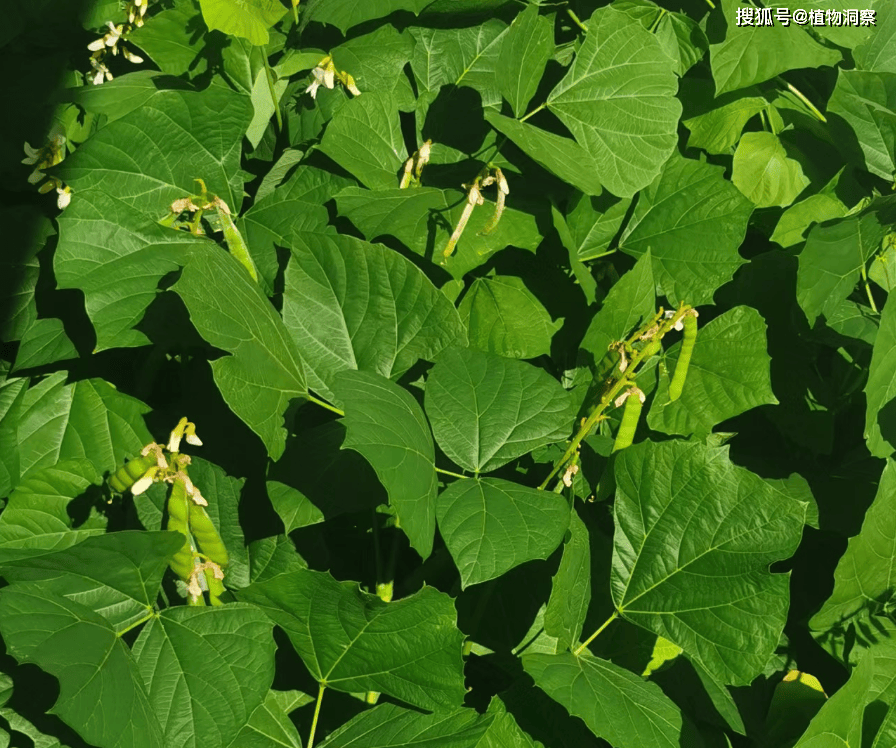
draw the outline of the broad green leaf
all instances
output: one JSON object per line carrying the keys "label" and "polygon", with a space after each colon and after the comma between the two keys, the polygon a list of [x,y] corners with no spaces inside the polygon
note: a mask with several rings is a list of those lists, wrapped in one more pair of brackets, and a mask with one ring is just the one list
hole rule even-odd
{"label": "broad green leaf", "polygon": [[18,485],[20,477],[20,455],[18,431],[19,421],[25,394],[27,390],[29,382],[28,378],[15,378],[0,382],[0,496],[8,496],[12,490]]}
{"label": "broad green leaf", "polygon": [[0,553],[3,577],[11,582],[30,582],[46,593],[78,602],[104,617],[119,635],[152,613],[159,587],[170,556],[182,546],[183,540],[169,533],[149,533],[138,531],[124,531],[89,537],[82,536],[82,541],[70,548],[7,562]]}
{"label": "broad green leaf", "polygon": [[389,500],[413,548],[425,559],[431,554],[435,529],[437,482],[434,447],[426,417],[414,398],[404,389],[377,374],[359,371],[344,371],[336,378],[335,391],[338,400],[344,404],[347,434],[342,448],[356,450],[370,463],[389,495]]}
{"label": "broad green leaf", "polygon": [[100,379],[81,380],[66,386],[66,371],[51,375],[28,390],[23,399],[18,428],[18,436],[22,475],[33,469],[49,467],[62,460],[88,458],[99,472],[116,470],[128,457],[132,457],[153,438],[143,423],[143,416],[150,409],[138,400],[118,392],[112,385]]}
{"label": "broad green leaf", "polygon": [[210,30],[219,30],[227,34],[245,38],[255,45],[266,45],[269,41],[269,29],[288,11],[278,0],[199,0],[204,20]]}
{"label": "broad green leaf", "polygon": [[896,244],[890,239],[884,239],[884,250],[876,256],[868,268],[868,277],[889,293],[896,287]]}
{"label": "broad green leaf", "polygon": [[353,692],[376,690],[424,709],[436,710],[459,706],[464,698],[463,664],[461,653],[463,635],[456,627],[456,615],[453,599],[427,586],[411,596],[388,603],[360,590],[357,583],[336,581],[327,573],[305,570],[284,574],[242,590],[236,597],[258,606],[285,631],[313,677],[322,685],[340,691]]}
{"label": "broad green leaf", "polygon": [[784,72],[795,69],[833,66],[842,59],[841,53],[826,47],[814,40],[811,35],[793,22],[786,26],[778,22],[770,26],[736,25],[736,11],[740,6],[738,0],[721,0],[726,26],[723,40],[709,45],[711,67],[717,95],[766,81]]}
{"label": "broad green leaf", "polygon": [[671,373],[675,370],[680,350],[680,342],[667,351],[664,358],[666,373],[661,370],[660,383],[648,416],[648,425],[654,430],[671,434],[709,433],[715,425],[753,408],[778,402],[771,388],[770,371],[770,358],[767,352],[766,323],[754,308],[739,305],[699,328],[696,342],[682,393],[679,399],[668,403],[668,389]]}
{"label": "broad green leaf", "polygon": [[896,463],[888,459],[882,475],[876,497],[865,516],[861,532],[850,540],[845,554],[840,558],[834,576],[834,590],[822,607],[810,620],[810,627],[815,630],[827,630],[846,623],[848,619],[866,607],[874,606],[893,593],[896,583],[896,550],[892,541],[896,535]]}
{"label": "broad green leaf", "polygon": [[[138,110],[153,98],[166,95],[166,89],[162,85],[167,85],[171,88],[178,88],[173,78],[164,76],[164,74],[154,70],[139,70],[113,79],[100,86],[89,85],[69,91],[72,100],[87,111],[97,115],[106,115],[106,124],[119,119],[132,112]],[[150,26],[144,26],[141,30],[155,27],[155,23]],[[171,11],[163,11],[156,19]],[[133,41],[133,37],[129,35],[129,41]]]}
{"label": "broad green leaf", "polygon": [[496,65],[497,84],[503,96],[510,104],[516,117],[523,116],[530,100],[534,96],[546,65],[554,50],[552,24],[547,17],[541,16],[537,5],[530,5],[516,17],[505,35]]}
{"label": "broad green leaf", "polygon": [[662,668],[675,660],[682,651],[680,647],[666,640],[661,637],[657,637],[650,660],[642,673],[642,677],[649,677]]}
{"label": "broad green leaf", "polygon": [[652,252],[649,248],[635,265],[616,282],[604,300],[600,310],[591,321],[580,347],[585,353],[587,363],[592,370],[597,370],[598,365],[608,352],[608,347],[614,342],[627,339],[639,325],[652,318],[656,311],[656,299],[652,257]]}
{"label": "broad green leaf", "polygon": [[811,181],[804,175],[802,167],[798,161],[788,158],[787,153],[777,135],[767,132],[751,132],[743,135],[734,154],[732,174],[732,182],[757,208],[784,207],[789,206]]}
{"label": "broad green leaf", "polygon": [[[92,485],[99,483],[100,477],[92,463],[85,459],[62,460],[51,467],[33,470],[17,485],[0,517],[0,548],[58,550],[72,546],[92,535],[103,534],[105,523],[95,516],[78,529],[72,529],[72,518],[66,509],[72,500],[81,495]],[[4,552],[0,552],[0,559],[4,558]]]}
{"label": "broad green leaf", "polygon": [[391,93],[370,92],[354,98],[339,109],[328,126],[320,145],[322,151],[359,180],[364,185],[372,189],[397,187],[399,182],[399,172],[407,156],[400,125],[397,102]]}
{"label": "broad green leaf", "polygon": [[510,714],[489,712],[482,714],[468,708],[425,714],[404,709],[392,704],[384,704],[372,710],[363,712],[330,734],[323,748],[403,748],[407,746],[422,748],[533,748],[536,744],[518,728]]}
{"label": "broad green leaf", "polygon": [[[200,10],[197,0],[175,0],[173,7],[167,7],[152,16],[153,22],[133,30],[128,36],[128,40],[137,46],[152,59],[163,73],[179,76],[189,72],[202,73],[205,66],[199,65],[197,69],[191,70],[201,52],[205,35],[191,31],[200,19]],[[105,88],[105,85],[93,88]],[[118,81],[117,77],[110,84]]]}
{"label": "broad green leaf", "polygon": [[570,648],[578,643],[592,595],[591,572],[591,555],[589,531],[576,512],[572,510],[569,525],[570,536],[565,545],[559,569],[553,578],[551,593],[544,616],[544,629],[547,634],[557,638],[564,648]]}
{"label": "broad green leaf", "polygon": [[394,12],[403,10],[418,14],[428,5],[432,3],[432,0],[381,0],[375,3],[360,3],[353,0],[308,0],[304,15],[307,20],[335,26],[344,33],[349,29],[366,21],[385,17]]}
{"label": "broad green leaf", "polygon": [[[896,394],[896,332],[896,296],[888,298],[881,315],[880,326],[874,345],[867,382],[864,389],[866,396],[866,413],[864,435],[868,448],[872,455],[883,458],[890,457],[896,450],[896,420],[892,403]],[[889,298],[894,298],[892,304]]]}
{"label": "broad green leaf", "polygon": [[589,22],[589,31],[569,71],[548,97],[547,105],[567,126],[581,146],[588,150],[597,162],[599,179],[615,196],[628,197],[652,182],[675,147],[681,106],[676,97],[677,79],[658,41],[637,22],[610,8],[597,10]]}
{"label": "broad green leaf", "polygon": [[730,462],[727,447],[711,448],[696,442],[670,441],[656,444],[645,440],[617,454],[614,471],[616,483],[614,552],[611,591],[615,607],[628,619],[683,648],[686,653],[723,684],[747,685],[761,672],[780,639],[789,604],[789,574],[769,574],[769,564],[790,556],[799,544],[806,506],[785,496],[751,472]]}
{"label": "broad green leaf", "polygon": [[883,2],[879,2],[875,4],[878,11],[876,17],[877,23],[865,41],[854,49],[854,58],[858,69],[867,71],[896,73],[896,17],[891,13],[884,12]]}
{"label": "broad green leaf", "polygon": [[405,31],[399,32],[394,26],[384,25],[372,32],[352,38],[330,51],[336,68],[352,75],[358,88],[365,94],[372,92],[391,93],[402,111],[414,110],[415,98],[405,68],[410,59],[414,45],[412,37]]}
{"label": "broad green leaf", "polygon": [[37,318],[37,308],[34,294],[39,274],[39,260],[36,255],[45,245],[47,240],[55,233],[51,221],[35,209],[18,206],[14,208],[0,208],[0,218],[9,244],[18,248],[16,252],[8,252],[0,261],[0,308],[4,311],[0,323],[0,342],[18,341]]}
{"label": "broad green leaf", "polygon": [[500,107],[501,95],[497,79],[498,62],[508,26],[497,18],[492,18],[479,25],[465,28],[447,29],[413,27],[409,30],[416,43],[411,59],[411,66],[420,91],[436,93],[443,85],[469,86],[480,93],[483,107]]}
{"label": "broad green leaf", "polygon": [[15,370],[19,370],[77,358],[78,352],[65,331],[62,320],[55,318],[37,319],[23,334],[15,361]]}
{"label": "broad green leaf", "polygon": [[451,348],[442,353],[426,381],[425,406],[437,442],[446,455],[463,468],[476,473],[492,471],[544,444],[562,440],[569,435],[575,415],[575,409],[568,395],[558,382],[540,369],[525,363],[470,349]]}
{"label": "broad green leaf", "polygon": [[806,244],[799,256],[799,266],[797,278],[797,299],[807,318],[810,326],[814,326],[819,315],[830,317],[843,300],[847,298],[859,280],[863,266],[880,249],[880,245],[896,212],[896,202],[889,197],[877,200],[860,214],[814,226],[810,231]]}
{"label": "broad green leaf", "polygon": [[873,347],[878,332],[880,319],[878,315],[871,311],[868,306],[856,303],[847,299],[835,308],[830,319],[826,319],[826,325],[837,333],[863,341]]}
{"label": "broad green leaf", "polygon": [[554,208],[553,212],[554,224],[562,242],[569,252],[571,257],[583,262],[600,257],[607,252],[622,225],[632,201],[630,198],[620,199],[606,193],[598,197],[577,196],[571,201],[569,210],[565,217]]}
{"label": "broad green leaf", "polygon": [[828,103],[828,115],[844,121],[849,127],[837,130],[845,146],[846,155],[855,163],[887,181],[892,181],[896,175],[896,98],[896,72],[873,72],[839,70],[837,84]]}
{"label": "broad green leaf", "polygon": [[112,347],[129,347],[147,344],[147,336],[133,328],[157,294],[158,280],[182,265],[184,256],[193,248],[210,248],[210,241],[157,224],[168,213],[172,202],[196,191],[195,177],[203,178],[209,190],[223,199],[234,213],[238,213],[243,195],[243,179],[240,168],[242,137],[252,116],[251,104],[245,96],[214,86],[202,92],[168,91],[100,130],[57,167],[57,175],[78,194],[59,219],[60,238],[53,265],[60,288],[78,288],[85,293],[87,310],[97,334],[97,352]]}
{"label": "broad green leaf", "polygon": [[518,565],[536,559],[546,559],[561,543],[569,523],[569,508],[565,498],[551,491],[540,491],[504,480],[493,478],[456,480],[439,495],[437,507],[439,529],[460,573],[462,588],[497,578]]}
{"label": "broad green leaf", "polygon": [[470,347],[510,358],[530,359],[550,353],[552,335],[562,326],[562,321],[553,322],[550,315],[541,303],[526,287],[522,279],[512,276],[495,276],[475,279],[460,304],[458,312],[467,329]]}
{"label": "broad green leaf", "polygon": [[683,719],[678,707],[654,684],[608,661],[596,658],[586,653],[576,656],[570,653],[556,654],[532,654],[522,656],[523,667],[541,689],[575,716],[581,718],[594,734],[605,739],[616,748],[642,748],[649,746],[660,748],[676,748],[686,744],[682,735]]}
{"label": "broad green leaf", "polygon": [[60,696],[50,711],[76,730],[85,741],[100,748],[162,748],[165,744],[159,721],[153,711],[140,674],[127,646],[104,618],[78,602],[44,594],[30,585],[17,584],[0,591],[0,632],[10,654],[20,661],[32,663],[59,679]]}
{"label": "broad green leaf", "polygon": [[333,397],[335,376],[342,371],[358,369],[396,378],[412,367],[421,358],[431,360],[449,345],[466,343],[466,335],[463,324],[454,307],[412,263],[393,250],[347,236],[314,232],[295,232],[296,243],[286,269],[283,316],[285,325],[305,364],[310,384],[318,393]]}
{"label": "broad green leaf", "polygon": [[302,748],[302,742],[295,725],[288,716],[291,711],[313,700],[312,698],[297,691],[286,692],[270,690],[266,696],[264,702],[257,707],[232,743],[227,748]]}
{"label": "broad green leaf", "polygon": [[690,132],[688,148],[701,148],[708,153],[728,155],[740,139],[744,127],[749,120],[768,106],[768,102],[761,96],[721,96],[714,102],[714,106],[708,111],[681,122]]}
{"label": "broad green leaf", "polygon": [[221,607],[172,607],[153,618],[141,632],[133,648],[133,657],[144,683],[150,705],[160,721],[166,748],[203,748],[210,745],[228,745],[263,701],[273,680],[275,647],[271,622],[262,611],[248,604],[232,603]]}
{"label": "broad green leaf", "polygon": [[[822,38],[827,39],[839,46],[851,49],[866,39],[876,36],[881,33],[880,27],[885,21],[886,15],[877,10],[875,25],[855,25],[846,21],[844,10],[856,8],[851,0],[804,0],[798,7],[812,13],[820,11],[824,16],[825,23],[810,23],[813,32]],[[791,5],[785,0],[772,0],[764,7],[779,8],[786,8],[790,13],[796,6]],[[837,22],[837,15],[829,18],[828,13],[839,12],[839,26]]]}
{"label": "broad green leaf", "polygon": [[485,114],[486,121],[511,140],[530,157],[552,173],[588,195],[599,195],[602,191],[598,164],[589,151],[574,140],[546,131],[489,110]]}
{"label": "broad green leaf", "polygon": [[279,269],[275,247],[295,248],[302,244],[302,231],[316,231],[321,233],[336,232],[326,227],[330,218],[324,205],[336,192],[351,183],[349,179],[303,164],[297,168],[289,179],[256,201],[252,206],[238,221],[260,274],[264,279],[269,288],[273,289]]}
{"label": "broad green leaf", "polygon": [[785,248],[801,243],[806,237],[806,233],[813,223],[819,223],[843,217],[848,213],[848,208],[833,194],[820,193],[810,196],[786,209],[781,216],[770,239]]}
{"label": "broad green leaf", "polygon": [[665,296],[671,301],[698,305],[711,302],[716,289],[731,279],[738,267],[745,263],[738,253],[753,207],[723,176],[723,169],[674,154],[663,167],[658,177],[641,193],[632,215],[620,239],[620,250],[639,258],[647,249],[651,250],[657,293]]}
{"label": "broad green leaf", "polygon": [[173,289],[183,300],[195,328],[206,341],[230,354],[211,363],[212,371],[219,390],[232,411],[262,439],[271,458],[276,460],[283,452],[286,435],[283,425],[283,415],[293,399],[308,397],[301,359],[282,320],[243,267],[220,248],[212,247],[190,258]]}
{"label": "broad green leaf", "polygon": [[[371,241],[383,235],[392,235],[414,252],[436,262],[442,262],[444,249],[464,209],[466,194],[456,190],[441,190],[427,187],[416,189],[365,190],[350,187],[341,191],[336,197],[339,213],[345,216]],[[476,207],[453,254],[444,265],[453,278],[462,278],[466,273],[484,263],[495,253],[509,246],[534,252],[542,240],[534,215],[510,207],[506,208],[496,228],[486,235],[482,233],[495,211],[493,203],[486,199],[485,204]]]}
{"label": "broad green leaf", "polygon": [[308,566],[298,553],[292,541],[284,534],[252,541],[247,548],[250,560],[251,582],[262,582],[282,574],[298,571]]}

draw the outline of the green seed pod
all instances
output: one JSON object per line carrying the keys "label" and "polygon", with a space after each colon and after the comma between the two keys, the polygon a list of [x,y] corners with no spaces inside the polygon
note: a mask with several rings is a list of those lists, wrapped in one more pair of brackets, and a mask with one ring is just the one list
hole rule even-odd
{"label": "green seed pod", "polygon": [[202,553],[212,561],[222,566],[228,566],[229,556],[221,538],[204,508],[190,501],[189,506],[191,531]]}
{"label": "green seed pod", "polygon": [[661,343],[660,339],[650,339],[641,350],[641,361],[645,361],[659,352],[661,348]]}
{"label": "green seed pod", "polygon": [[122,493],[131,487],[139,478],[145,474],[147,470],[157,464],[157,456],[153,451],[145,456],[141,456],[126,463],[115,472],[109,479],[109,484],[111,488],[117,492]]}
{"label": "green seed pod", "polygon": [[616,452],[627,447],[632,444],[645,398],[644,394],[638,387],[631,387],[625,394],[625,404],[623,413],[612,451]]}
{"label": "green seed pod", "polygon": [[213,606],[219,606],[225,604],[221,602],[220,597],[225,591],[224,582],[216,577],[212,569],[206,568],[204,571],[209,593],[209,598]]}
{"label": "green seed pod", "polygon": [[234,223],[229,213],[224,210],[219,204],[217,210],[222,227],[226,243],[230,252],[244,267],[248,272],[254,281],[258,282],[258,275],[253,261],[249,252],[247,244]]}
{"label": "green seed pod", "polygon": [[169,558],[169,566],[178,578],[187,581],[191,575],[194,565],[194,554],[190,543],[188,522],[189,512],[187,504],[191,503],[187,496],[184,483],[177,479],[173,485],[168,501],[168,519],[167,530],[179,532],[184,536],[184,542],[180,549]]}
{"label": "green seed pod", "polygon": [[669,402],[677,400],[681,396],[685,382],[691,358],[695,345],[698,329],[696,312],[685,314],[682,321],[684,330],[682,343],[674,374],[669,387]]}

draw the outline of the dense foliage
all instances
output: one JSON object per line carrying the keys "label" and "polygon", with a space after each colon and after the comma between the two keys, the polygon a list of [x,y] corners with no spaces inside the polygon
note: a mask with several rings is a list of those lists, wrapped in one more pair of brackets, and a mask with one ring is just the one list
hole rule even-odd
{"label": "dense foliage", "polygon": [[812,22],[783,24],[788,4],[709,0],[304,0],[31,0],[5,6],[0,52],[6,72],[0,306],[0,563],[0,745],[120,748],[362,748],[817,747],[896,746],[896,305],[887,295],[896,285],[896,9],[889,0],[866,1],[861,23],[835,23],[847,0],[805,0]]}

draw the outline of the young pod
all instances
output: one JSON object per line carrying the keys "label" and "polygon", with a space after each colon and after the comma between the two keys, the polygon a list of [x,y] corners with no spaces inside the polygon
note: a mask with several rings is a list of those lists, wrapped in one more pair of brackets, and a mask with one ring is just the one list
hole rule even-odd
{"label": "young pod", "polygon": [[225,206],[217,204],[217,211],[224,235],[225,241],[231,254],[242,264],[254,281],[258,282],[258,274],[246,243],[236,226],[228,210],[225,210]]}
{"label": "young pod", "polygon": [[109,479],[109,484],[111,488],[117,492],[122,493],[128,489],[152,467],[157,465],[157,457],[155,453],[151,452],[147,455],[138,457],[126,463],[115,472]]}
{"label": "young pod", "polygon": [[210,601],[213,606],[219,606],[224,604],[219,597],[226,591],[222,580],[215,574],[215,570],[208,567],[204,569],[204,573],[209,593],[209,597]]}
{"label": "young pod", "polygon": [[692,310],[683,317],[683,337],[680,351],[675,370],[669,386],[669,402],[677,400],[681,396],[685,382],[691,358],[695,345],[698,329],[696,310]]}
{"label": "young pod", "polygon": [[631,387],[616,401],[617,407],[624,397],[624,410],[612,451],[616,452],[627,447],[632,444],[645,398],[644,394],[638,387]]}
{"label": "young pod", "polygon": [[181,480],[175,480],[168,501],[168,519],[167,530],[179,532],[184,536],[184,544],[169,558],[169,566],[177,577],[185,581],[189,580],[194,566],[194,554],[189,538],[189,514],[188,503],[193,503],[188,500],[185,486]]}
{"label": "young pod", "polygon": [[189,501],[189,507],[191,532],[199,547],[200,551],[212,561],[221,566],[226,566],[230,560],[226,548],[211,519],[203,507]]}

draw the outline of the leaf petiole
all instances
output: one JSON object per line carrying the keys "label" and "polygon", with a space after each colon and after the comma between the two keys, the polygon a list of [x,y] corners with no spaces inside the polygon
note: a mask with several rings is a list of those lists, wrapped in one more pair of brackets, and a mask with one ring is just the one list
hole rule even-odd
{"label": "leaf petiole", "polygon": [[323,683],[319,683],[319,690],[316,702],[314,714],[311,728],[307,744],[307,748],[313,748],[314,743],[314,739],[319,717],[323,695],[326,687]]}
{"label": "leaf petiole", "polygon": [[619,616],[619,610],[614,610],[613,614],[583,643],[576,648],[573,653],[575,656],[579,656],[596,637],[601,633]]}

